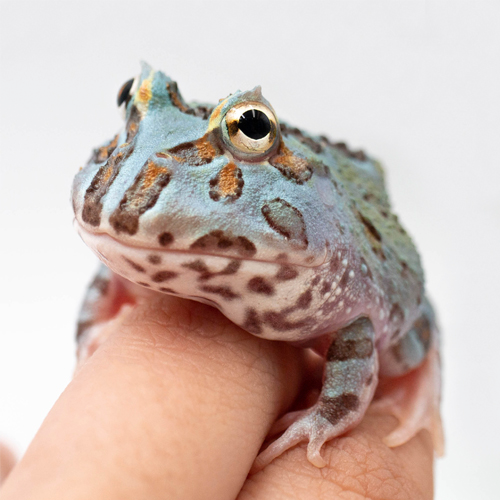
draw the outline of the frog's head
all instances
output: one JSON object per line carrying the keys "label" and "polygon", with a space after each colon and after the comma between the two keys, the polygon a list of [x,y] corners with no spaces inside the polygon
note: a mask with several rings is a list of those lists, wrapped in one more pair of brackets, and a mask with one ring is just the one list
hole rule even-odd
{"label": "frog's head", "polygon": [[[247,92],[237,92],[220,101],[216,107],[185,104],[174,81],[144,64],[140,77],[125,83],[118,95],[118,104],[125,110],[125,128],[111,140],[96,150],[88,163],[75,177],[72,196],[77,225],[83,238],[113,270],[134,281],[168,291],[175,287],[160,278],[179,275],[179,267],[190,268],[206,279],[215,273],[229,273],[244,263],[273,264],[273,276],[279,269],[314,269],[328,261],[335,246],[334,223],[325,220],[325,200],[333,206],[335,196],[331,181],[325,178],[325,167],[315,159],[311,148],[280,124],[271,105],[262,95],[259,87]],[[220,269],[208,269],[208,257],[221,257]],[[170,269],[167,264],[181,254],[183,260]],[[261,292],[272,288],[262,284]]]}

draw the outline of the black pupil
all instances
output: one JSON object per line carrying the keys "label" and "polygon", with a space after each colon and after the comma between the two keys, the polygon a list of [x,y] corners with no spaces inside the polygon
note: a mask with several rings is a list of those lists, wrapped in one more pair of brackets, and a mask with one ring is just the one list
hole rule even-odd
{"label": "black pupil", "polygon": [[117,102],[118,108],[123,103],[128,100],[130,96],[129,94],[133,84],[134,80],[135,79],[131,79],[125,83],[121,88],[118,94],[117,98]]}
{"label": "black pupil", "polygon": [[255,140],[261,139],[267,136],[271,129],[270,121],[266,114],[259,110],[255,109],[250,109],[241,115],[238,124],[239,129],[248,137]]}

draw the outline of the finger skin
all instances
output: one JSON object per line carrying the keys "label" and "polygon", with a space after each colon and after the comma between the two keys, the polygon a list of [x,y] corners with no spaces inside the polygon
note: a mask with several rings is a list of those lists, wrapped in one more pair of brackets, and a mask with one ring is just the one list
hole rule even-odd
{"label": "finger skin", "polygon": [[104,343],[78,371],[47,417],[25,455],[9,477],[0,496],[1,500],[48,499],[167,499],[236,499],[262,442],[276,417],[289,406],[298,392],[301,375],[301,351],[284,344],[261,340],[246,333],[227,320],[221,313],[204,305],[167,296],[126,310],[106,326],[113,329]]}
{"label": "finger skin", "polygon": [[5,480],[12,469],[16,463],[16,459],[14,453],[7,446],[0,442],[0,485]]}
{"label": "finger skin", "polygon": [[346,435],[328,442],[323,449],[323,455],[329,465],[322,469],[315,468],[307,461],[305,445],[295,447],[276,459],[262,471],[250,477],[244,486],[238,500],[310,500],[376,500],[429,500],[433,498],[433,452],[432,441],[427,431],[422,431],[407,443],[396,448],[388,448],[381,440],[396,427],[397,420],[389,415],[375,413],[369,409],[360,425]]}

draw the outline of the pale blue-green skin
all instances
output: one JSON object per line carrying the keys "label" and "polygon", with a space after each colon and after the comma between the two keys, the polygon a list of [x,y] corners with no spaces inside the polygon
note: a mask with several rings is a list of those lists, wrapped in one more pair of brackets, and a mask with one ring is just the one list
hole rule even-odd
{"label": "pale blue-green skin", "polygon": [[[249,92],[237,92],[224,101],[219,118],[222,122],[211,139],[221,151],[211,162],[196,166],[170,159],[159,159],[158,164],[168,169],[171,178],[153,206],[140,215],[138,229],[134,234],[116,230],[110,222],[110,218],[141,171],[146,161],[157,153],[205,137],[211,121],[182,112],[172,101],[166,86],[172,80],[144,64],[139,83],[151,78],[151,98],[143,111],[138,131],[132,141],[133,153],[120,164],[118,174],[103,196],[99,222],[91,225],[82,218],[86,194],[95,176],[106,161],[90,161],[75,177],[72,196],[75,215],[82,236],[112,270],[132,281],[154,289],[212,303],[233,321],[253,333],[273,339],[303,342],[337,330],[361,316],[369,317],[374,327],[377,349],[384,350],[397,341],[421,314],[423,299],[423,274],[415,247],[391,211],[385,188],[381,165],[369,158],[358,159],[345,150],[304,132],[278,135],[276,146],[269,156],[255,160],[243,159],[224,139],[224,115],[234,105],[249,99],[269,105],[256,88]],[[230,249],[201,251],[190,248],[192,243],[212,231],[221,231],[232,237],[241,236],[252,242],[257,252],[249,258],[243,257]],[[210,182],[231,160],[241,170],[244,184],[239,198],[215,201],[209,196]],[[295,157],[305,161],[313,174],[297,183],[270,163],[281,141]],[[202,283],[199,274],[186,267],[200,256],[211,270],[219,271],[236,258],[241,265],[235,274],[215,276]],[[262,207],[279,198],[295,208],[283,209],[273,204],[273,215],[289,228],[288,236],[273,229],[263,215]],[[273,287],[273,294],[251,291],[249,281],[259,276]],[[208,282],[214,287],[229,287],[236,297],[229,299],[202,289]],[[177,277],[166,284],[155,282],[151,277],[160,269],[176,273]],[[284,264],[299,273],[294,279],[282,280],[275,278]],[[158,243],[158,235],[164,231],[176,236],[167,249]],[[113,155],[126,148],[127,126],[120,134]],[[248,310],[257,313],[259,328],[249,327]],[[131,108],[138,103],[137,92],[127,105],[127,121],[131,120]],[[147,261],[151,254],[161,255],[161,267]],[[125,262],[124,257],[140,265],[144,271],[138,271]],[[323,150],[317,153],[306,143],[309,138]],[[301,230],[297,211],[301,214],[304,226]]]}

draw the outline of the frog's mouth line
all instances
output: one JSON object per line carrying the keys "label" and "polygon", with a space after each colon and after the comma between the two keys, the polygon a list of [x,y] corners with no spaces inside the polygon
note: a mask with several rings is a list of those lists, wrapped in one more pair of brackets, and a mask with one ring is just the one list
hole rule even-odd
{"label": "frog's mouth line", "polygon": [[[327,262],[328,252],[326,249],[324,257],[319,264],[311,265],[300,264],[282,259],[271,260],[267,259],[259,259],[212,252],[206,252],[194,251],[187,249],[176,249],[154,248],[137,245],[129,245],[121,241],[107,233],[89,231],[80,224],[76,217],[74,220],[74,225],[80,236],[87,245],[106,263],[109,259],[98,250],[97,246],[108,246],[116,248],[121,247],[161,255],[171,254],[214,257],[238,261],[260,262],[266,264],[282,265],[308,269],[318,268]],[[96,245],[98,240],[101,245]]]}

